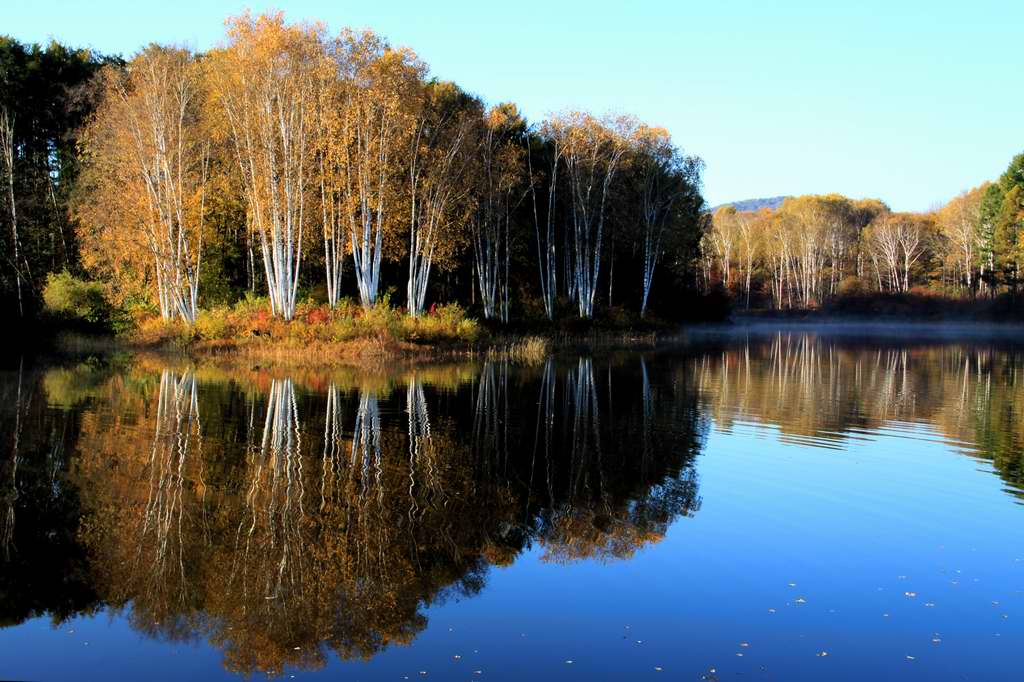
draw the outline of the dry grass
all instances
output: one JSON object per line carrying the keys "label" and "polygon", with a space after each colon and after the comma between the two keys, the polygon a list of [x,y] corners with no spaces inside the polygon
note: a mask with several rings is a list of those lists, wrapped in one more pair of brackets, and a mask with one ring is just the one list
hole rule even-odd
{"label": "dry grass", "polygon": [[503,345],[496,345],[488,349],[488,356],[493,358],[498,357],[505,358],[513,362],[526,365],[539,365],[551,354],[551,345],[549,339],[538,336],[528,336]]}
{"label": "dry grass", "polygon": [[489,334],[458,306],[442,306],[415,319],[385,303],[369,311],[345,301],[335,309],[313,304],[300,304],[295,319],[287,321],[271,316],[265,299],[251,298],[229,306],[203,311],[194,326],[149,315],[136,321],[132,329],[114,338],[68,337],[68,343],[58,344],[65,350],[99,352],[117,350],[161,356],[167,361],[178,359],[245,368],[277,368],[294,372],[306,369],[351,367],[386,373],[397,367],[483,359],[503,359],[525,366],[538,366],[557,351],[590,352],[654,346],[662,340],[653,333],[639,333],[620,330],[588,330],[581,333],[561,332],[520,335]]}
{"label": "dry grass", "polygon": [[287,321],[272,316],[264,299],[249,299],[230,306],[203,311],[193,327],[178,321],[164,321],[156,316],[141,320],[125,338],[131,347],[215,356],[231,356],[236,359],[267,362],[285,365],[321,364],[344,364],[405,356],[438,355],[471,350],[485,335],[476,320],[468,318],[459,306],[443,306],[419,317],[412,317],[386,304],[367,310],[345,301],[335,309],[310,304],[300,305],[293,320]]}

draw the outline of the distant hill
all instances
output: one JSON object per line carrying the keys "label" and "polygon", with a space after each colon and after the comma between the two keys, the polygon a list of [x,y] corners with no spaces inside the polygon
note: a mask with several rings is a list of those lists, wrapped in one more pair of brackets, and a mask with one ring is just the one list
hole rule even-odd
{"label": "distant hill", "polygon": [[765,208],[776,210],[788,196],[777,196],[775,197],[750,199],[726,203],[712,208],[712,212],[716,211],[720,208],[731,206],[735,207],[737,211],[756,211]]}

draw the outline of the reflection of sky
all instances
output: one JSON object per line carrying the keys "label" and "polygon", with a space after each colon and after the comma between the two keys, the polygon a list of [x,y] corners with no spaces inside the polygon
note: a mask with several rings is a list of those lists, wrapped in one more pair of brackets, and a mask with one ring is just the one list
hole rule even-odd
{"label": "reflection of sky", "polygon": [[[631,560],[602,564],[590,561],[561,565],[542,563],[538,546],[505,569],[493,569],[481,595],[429,608],[430,627],[409,647],[391,647],[369,663],[333,664],[315,674],[348,679],[419,679],[422,670],[432,679],[658,679],[657,666],[666,679],[693,679],[713,666],[721,679],[766,674],[768,679],[937,679],[941,678],[1012,679],[1018,672],[1018,649],[1024,635],[1024,508],[1005,492],[989,464],[958,453],[926,425],[897,424],[841,442],[838,450],[785,443],[774,428],[743,421],[727,432],[712,428],[698,466],[702,507],[694,517],[678,520],[664,540],[637,553]],[[221,653],[204,644],[168,647],[130,630],[123,619],[75,619],[56,633],[44,619],[0,632],[0,677],[71,678],[80,670],[108,671],[112,677],[166,679],[230,677],[220,668]]]}

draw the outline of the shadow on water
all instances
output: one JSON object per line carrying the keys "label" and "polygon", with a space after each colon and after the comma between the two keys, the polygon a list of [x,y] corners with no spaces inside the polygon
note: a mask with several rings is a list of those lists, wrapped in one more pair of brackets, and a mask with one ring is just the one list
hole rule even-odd
{"label": "shadow on water", "polygon": [[881,429],[921,423],[973,456],[990,460],[1012,494],[1021,496],[1024,431],[1021,350],[992,344],[902,344],[889,340],[864,343],[812,334],[776,333],[737,339],[706,338],[680,351],[555,359],[525,367],[498,361],[367,375],[352,371],[290,376],[202,367],[91,363],[7,371],[0,380],[0,414],[5,442],[0,468],[0,624],[13,625],[43,614],[56,621],[101,610],[124,615],[135,630],[159,641],[207,641],[221,650],[226,669],[244,673],[320,668],[332,652],[343,659],[368,659],[391,645],[409,643],[427,627],[426,608],[482,591],[491,567],[509,565],[530,548],[550,563],[624,560],[664,537],[671,525],[701,509],[696,463],[710,428],[728,431],[748,422],[774,425],[784,440],[822,448]]}

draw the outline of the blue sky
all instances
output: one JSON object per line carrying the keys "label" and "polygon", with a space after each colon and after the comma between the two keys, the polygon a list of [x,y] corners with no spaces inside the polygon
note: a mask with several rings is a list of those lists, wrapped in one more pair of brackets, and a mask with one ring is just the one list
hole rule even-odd
{"label": "blue sky", "polygon": [[879,197],[898,210],[924,210],[1001,173],[1013,155],[1024,150],[1024,65],[1024,2],[1013,0],[935,1],[785,2],[727,0],[635,2],[486,2],[306,0],[274,3],[185,0],[158,2],[4,0],[0,13],[0,31],[23,41],[56,40],[127,55],[148,42],[176,42],[203,50],[221,40],[224,16],[246,9],[282,8],[290,19],[317,18],[334,30],[342,26],[369,27],[418,52],[438,77],[453,80],[491,102],[514,100],[532,120],[565,108],[628,112],[669,129],[677,143],[706,160],[705,190],[710,203],[781,194],[838,192],[855,197]]}

